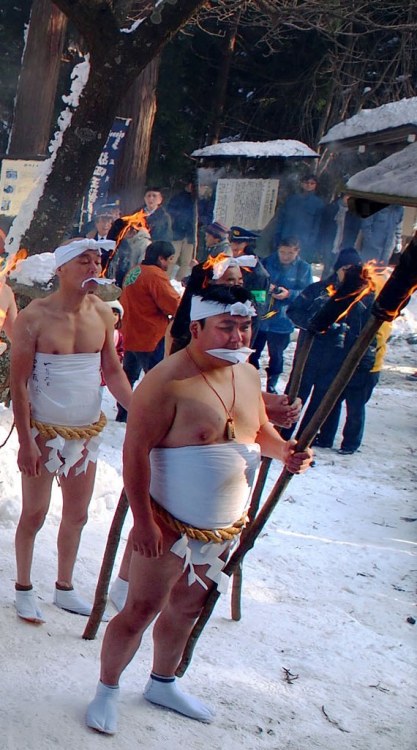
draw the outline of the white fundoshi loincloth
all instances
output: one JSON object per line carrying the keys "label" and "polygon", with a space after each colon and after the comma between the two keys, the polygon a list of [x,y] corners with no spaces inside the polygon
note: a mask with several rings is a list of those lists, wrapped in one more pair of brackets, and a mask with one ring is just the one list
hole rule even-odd
{"label": "white fundoshi loincloth", "polygon": [[[233,441],[219,444],[153,449],[150,454],[151,468],[150,496],[177,519],[193,527],[205,529],[217,529],[226,528],[234,524],[248,507],[252,488],[255,481],[260,462],[260,448],[258,444],[245,445]],[[222,571],[226,563],[219,558],[225,550],[229,550],[238,540],[219,543],[191,540],[183,534],[180,539],[172,545],[171,551],[184,559],[184,570],[189,569],[188,580],[189,586],[196,582],[206,588],[206,584],[195,572],[194,565],[210,565],[206,575],[216,583],[220,592],[225,593],[229,579]]]}
{"label": "white fundoshi loincloth", "polygon": [[[28,383],[29,400],[31,405],[31,414],[34,420],[48,424],[72,427],[83,427],[98,421],[100,416],[101,398],[100,388],[101,378],[100,370],[101,360],[101,353],[64,354],[47,354],[38,352],[35,356],[33,371]],[[96,462],[101,436],[86,439],[68,440],[59,435],[45,443],[51,449],[45,467],[52,473],[68,475],[69,470],[80,460],[85,452],[85,461],[76,471],[77,475],[85,471],[89,462]],[[40,432],[34,427],[32,433],[35,438]]]}

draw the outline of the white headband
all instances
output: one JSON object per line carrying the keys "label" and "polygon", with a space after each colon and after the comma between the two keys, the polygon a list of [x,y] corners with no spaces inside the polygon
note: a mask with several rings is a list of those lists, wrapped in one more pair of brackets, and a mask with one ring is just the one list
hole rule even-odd
{"label": "white headband", "polygon": [[105,250],[110,250],[114,249],[116,243],[112,240],[97,240],[87,238],[83,239],[77,239],[65,245],[60,246],[54,251],[55,265],[55,269],[70,261],[84,252],[88,250],[94,250],[98,251],[102,248]]}
{"label": "white headband", "polygon": [[236,266],[241,267],[250,267],[252,268],[256,266],[258,260],[256,256],[252,255],[243,255],[235,258],[233,257],[227,257],[223,259],[216,263],[213,267],[213,279],[218,280],[226,271],[230,267]]}
{"label": "white headband", "polygon": [[227,314],[245,317],[249,316],[252,317],[257,315],[256,310],[250,301],[244,302],[236,302],[232,304],[223,304],[215,301],[205,300],[200,296],[192,296],[191,307],[190,320],[195,321],[222,314]]}

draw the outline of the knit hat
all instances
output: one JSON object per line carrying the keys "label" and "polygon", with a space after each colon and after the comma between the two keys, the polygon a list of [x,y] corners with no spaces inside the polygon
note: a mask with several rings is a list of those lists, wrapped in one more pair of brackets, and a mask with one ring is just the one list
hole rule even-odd
{"label": "knit hat", "polygon": [[110,300],[112,301],[107,301],[106,304],[113,310],[117,310],[120,316],[120,318],[123,318],[124,313],[124,309],[119,300]]}
{"label": "knit hat", "polygon": [[252,241],[259,237],[259,233],[237,226],[232,226],[230,229],[230,233],[229,238],[231,242],[247,242]]}
{"label": "knit hat", "polygon": [[215,221],[205,227],[205,232],[220,240],[223,240],[227,238],[229,231],[228,227],[219,222]]}
{"label": "knit hat", "polygon": [[360,255],[355,248],[349,247],[341,250],[335,262],[334,267],[334,272],[344,266],[362,265],[362,259]]}

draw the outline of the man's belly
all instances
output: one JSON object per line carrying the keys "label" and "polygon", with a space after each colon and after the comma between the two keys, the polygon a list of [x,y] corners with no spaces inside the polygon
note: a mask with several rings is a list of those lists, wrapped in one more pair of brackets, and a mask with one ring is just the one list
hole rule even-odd
{"label": "man's belly", "polygon": [[32,415],[35,420],[52,424],[70,426],[82,426],[91,424],[99,419],[101,403],[100,385],[101,381],[100,370],[101,357],[100,353],[67,354],[47,354],[38,352],[35,356],[33,372],[28,382],[28,389]]}
{"label": "man's belly", "polygon": [[258,444],[243,444],[232,441],[220,444],[189,446],[177,448],[157,448],[152,450],[150,455],[151,469],[150,495],[176,518],[197,528],[226,528],[239,519],[249,503],[251,490],[255,480],[260,461],[260,449]]}

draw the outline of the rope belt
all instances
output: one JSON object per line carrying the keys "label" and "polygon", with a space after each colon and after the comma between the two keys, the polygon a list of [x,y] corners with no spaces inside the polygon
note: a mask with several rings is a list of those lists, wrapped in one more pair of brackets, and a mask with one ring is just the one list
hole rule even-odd
{"label": "rope belt", "polygon": [[160,516],[167,524],[173,530],[185,535],[191,539],[204,542],[222,543],[225,541],[233,540],[234,537],[241,533],[248,519],[248,515],[246,511],[243,514],[232,526],[222,529],[201,529],[190,526],[178,520],[151,498],[152,506],[156,514]]}
{"label": "rope belt", "polygon": [[31,419],[31,426],[37,429],[39,433],[42,437],[50,439],[59,436],[67,440],[72,440],[89,439],[95,437],[101,433],[107,422],[105,414],[101,411],[99,420],[96,422],[84,427],[74,427],[48,424]]}

